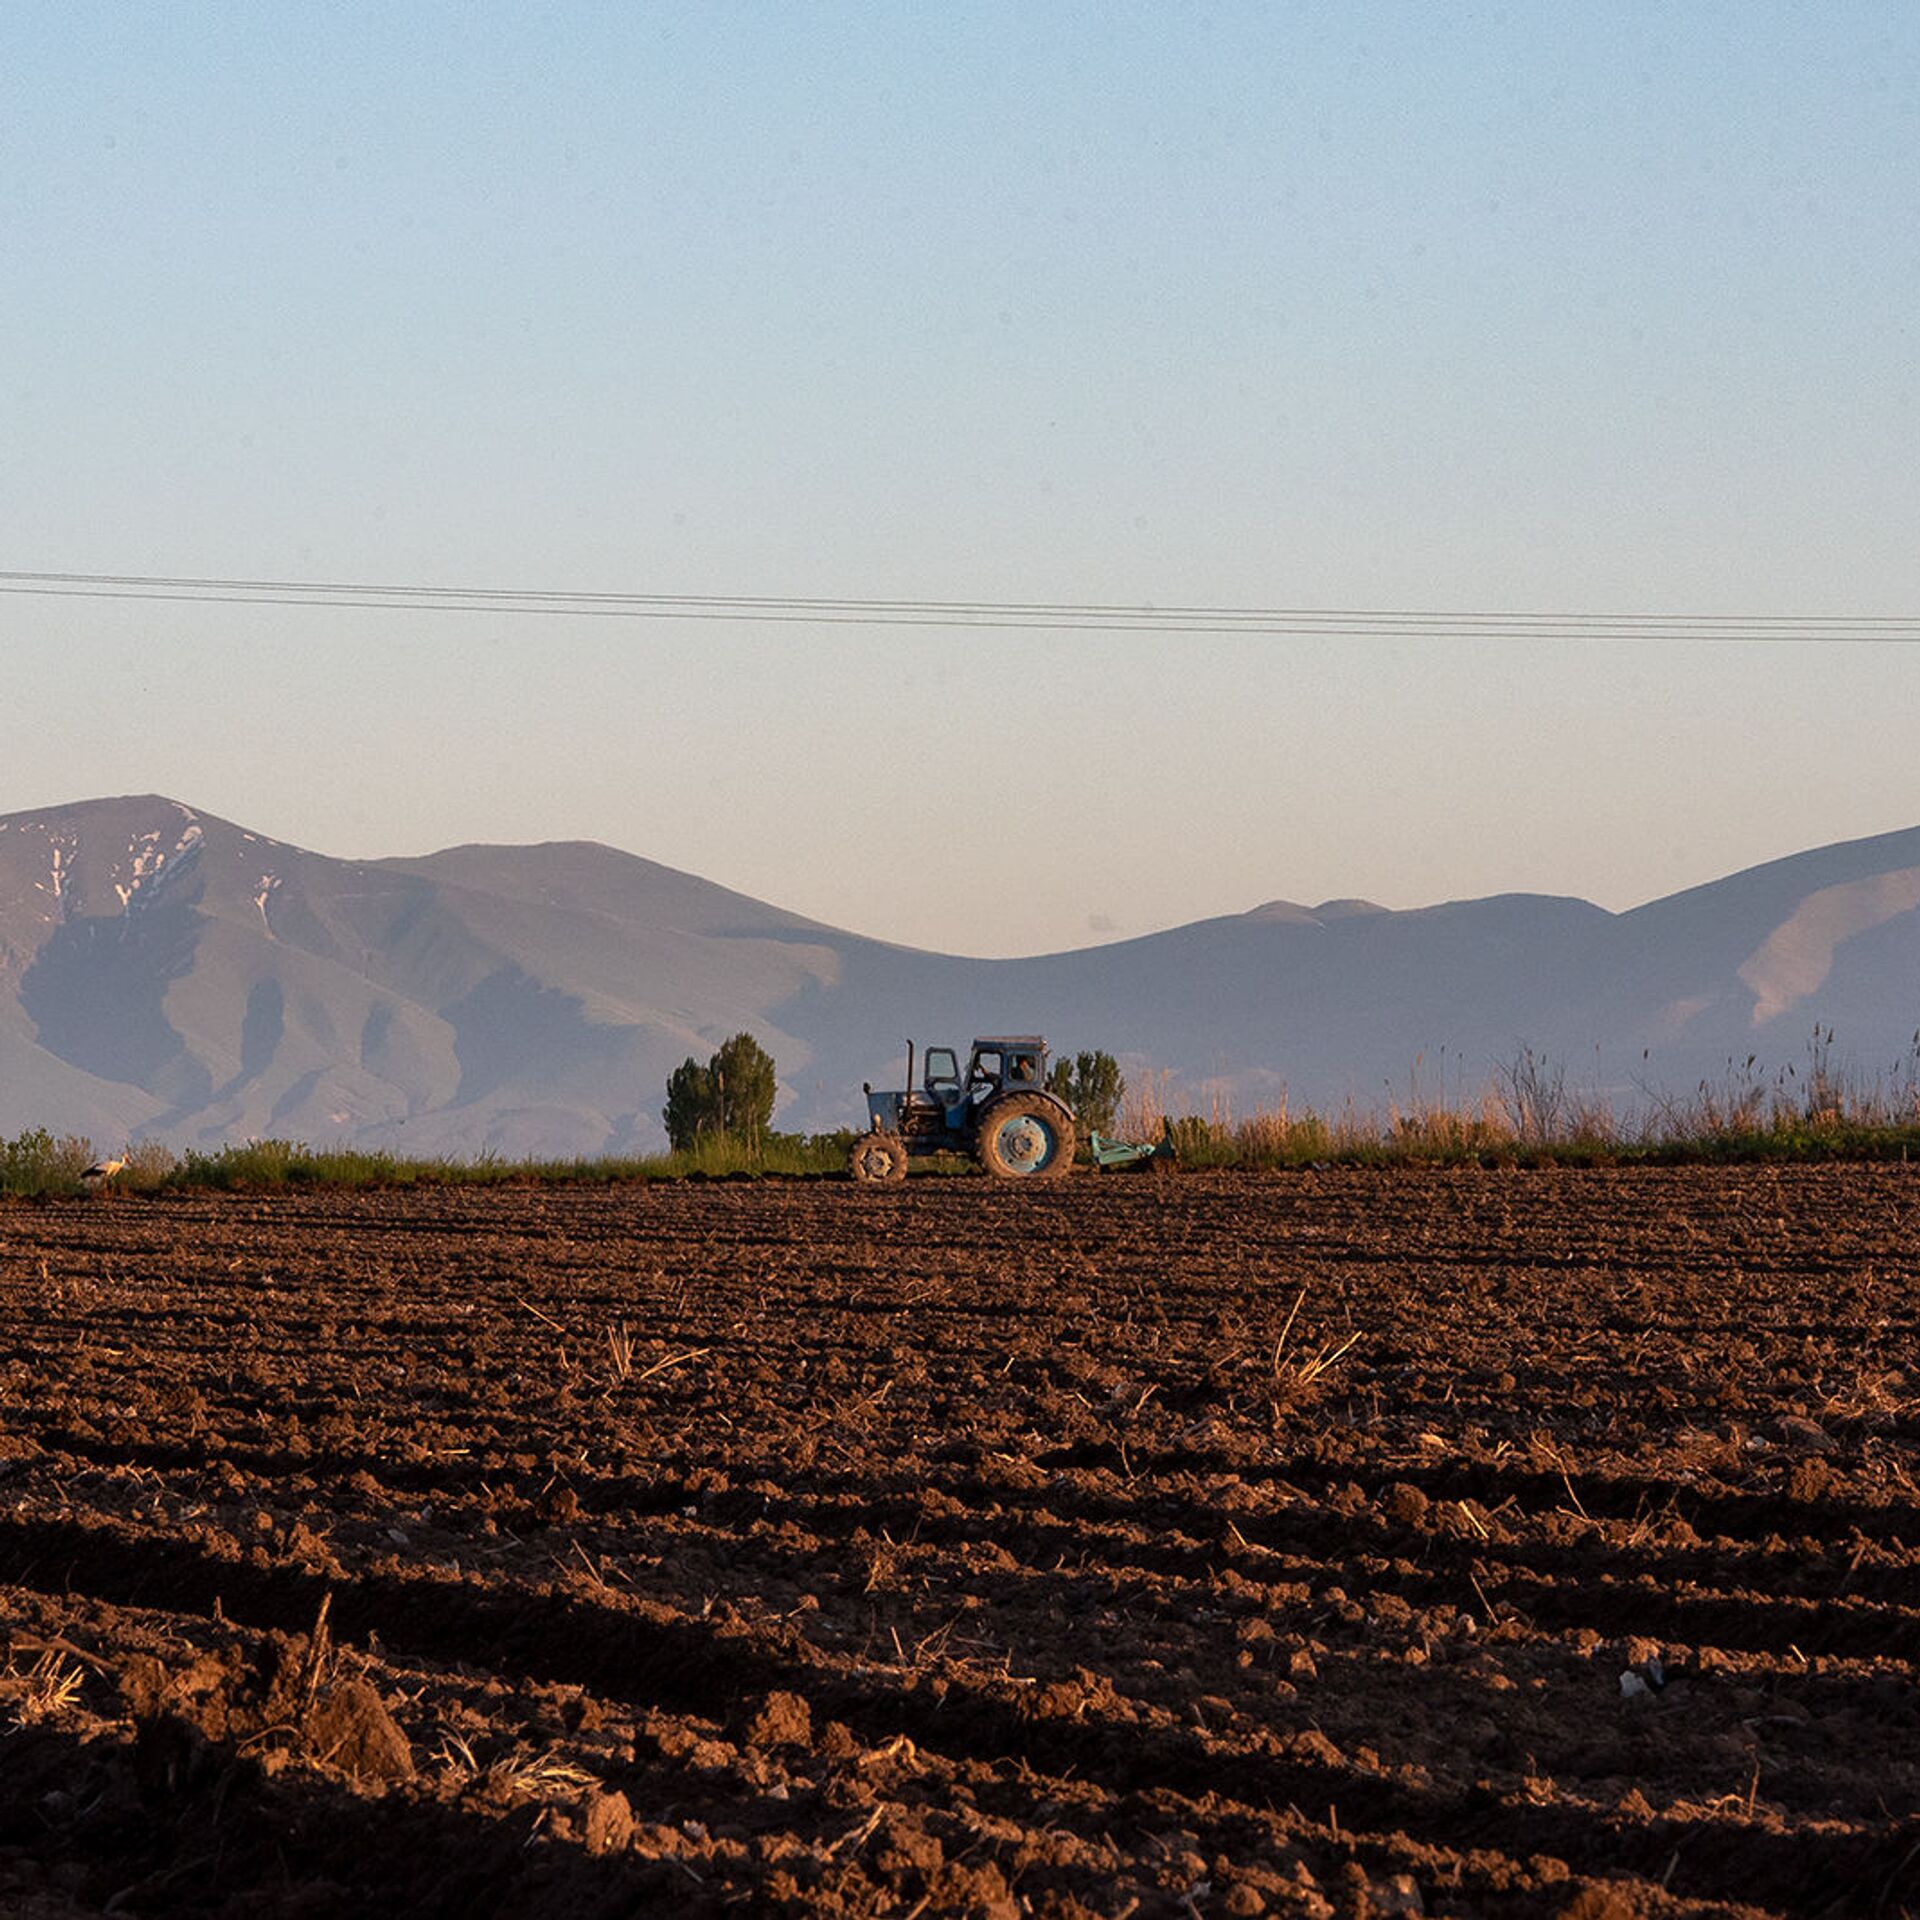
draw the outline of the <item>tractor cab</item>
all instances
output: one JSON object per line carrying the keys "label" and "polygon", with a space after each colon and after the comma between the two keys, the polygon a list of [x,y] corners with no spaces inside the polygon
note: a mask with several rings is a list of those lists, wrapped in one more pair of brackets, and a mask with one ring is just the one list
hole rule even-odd
{"label": "tractor cab", "polygon": [[977,1104],[1005,1092],[1024,1092],[1042,1089],[1045,1082],[1046,1046],[1044,1040],[1036,1036],[978,1038],[973,1043],[966,1084],[968,1098]]}

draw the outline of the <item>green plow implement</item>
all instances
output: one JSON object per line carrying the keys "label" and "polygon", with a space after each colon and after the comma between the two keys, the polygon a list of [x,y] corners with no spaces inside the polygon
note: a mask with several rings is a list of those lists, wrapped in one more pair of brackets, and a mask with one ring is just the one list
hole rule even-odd
{"label": "green plow implement", "polygon": [[1153,1144],[1108,1139],[1096,1131],[1089,1134],[1088,1149],[1094,1168],[1104,1170],[1152,1161],[1170,1163],[1178,1161],[1170,1120],[1163,1119],[1162,1138]]}

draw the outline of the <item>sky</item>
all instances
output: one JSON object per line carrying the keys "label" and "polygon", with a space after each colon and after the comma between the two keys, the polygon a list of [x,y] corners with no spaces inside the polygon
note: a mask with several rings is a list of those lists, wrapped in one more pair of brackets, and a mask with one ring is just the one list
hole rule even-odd
{"label": "sky", "polygon": [[[1920,621],[1920,12],[1906,2],[1694,5],[825,5],[15,5],[0,39],[0,571],[473,585],[596,592]],[[0,596],[0,812],[149,789],[329,854],[402,854],[467,840],[600,839],[861,932],[959,952],[1014,953],[1086,944],[1263,903],[1360,895],[1397,907],[1514,889],[1577,894],[1620,908],[1804,846],[1919,824],[1920,647],[1735,640],[1690,645],[741,625]]]}

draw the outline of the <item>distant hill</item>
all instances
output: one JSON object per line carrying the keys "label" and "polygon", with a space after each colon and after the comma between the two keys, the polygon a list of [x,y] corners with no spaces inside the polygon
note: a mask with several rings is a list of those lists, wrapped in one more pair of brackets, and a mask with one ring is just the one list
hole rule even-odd
{"label": "distant hill", "polygon": [[1283,901],[1112,946],[1002,962],[928,954],[844,932],[593,842],[458,847],[420,858],[348,862],[303,851],[155,795],[100,800],[0,817],[0,1135],[38,1124],[111,1143],[156,1133],[180,1145],[273,1134],[388,1145],[407,1151],[584,1154],[656,1147],[666,1073],[745,1027],[780,1064],[783,1126],[857,1124],[861,1079],[886,1080],[907,1036],[964,1043],[975,1031],[1039,1029],[1063,1047],[1099,1046],[1250,1108],[1287,1094],[1296,1105],[1375,1105],[1422,1090],[1471,1093],[1523,1044],[1566,1064],[1572,1079],[1616,1092],[1650,1084],[1682,1092],[1756,1053],[1763,1068],[1802,1061],[1815,1022],[1835,1029],[1835,1053],[1874,1075],[1908,1058],[1920,1023],[1920,828],[1801,853],[1618,915],[1567,897],[1507,895],[1398,913],[1348,899],[1308,908]]}

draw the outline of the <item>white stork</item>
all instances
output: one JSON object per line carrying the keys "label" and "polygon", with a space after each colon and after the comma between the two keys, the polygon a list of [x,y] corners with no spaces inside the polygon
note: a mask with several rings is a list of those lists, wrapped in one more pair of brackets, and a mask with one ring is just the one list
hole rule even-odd
{"label": "white stork", "polygon": [[98,1185],[110,1180],[122,1172],[127,1164],[129,1149],[124,1145],[120,1156],[101,1158],[82,1171],[81,1179],[90,1185]]}

